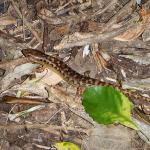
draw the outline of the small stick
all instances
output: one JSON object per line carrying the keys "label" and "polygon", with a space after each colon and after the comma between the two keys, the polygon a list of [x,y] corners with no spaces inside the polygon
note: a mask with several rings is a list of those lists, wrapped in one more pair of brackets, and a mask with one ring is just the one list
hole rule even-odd
{"label": "small stick", "polygon": [[[40,44],[41,42],[42,44],[42,41],[37,32],[32,28],[31,24],[27,21],[25,17],[24,18],[23,16],[24,20],[23,19],[24,23],[29,29],[36,38]],[[17,4],[13,1],[15,0],[9,0],[11,1],[14,8],[18,14],[21,19],[23,15],[22,15],[20,11],[16,5]]]}

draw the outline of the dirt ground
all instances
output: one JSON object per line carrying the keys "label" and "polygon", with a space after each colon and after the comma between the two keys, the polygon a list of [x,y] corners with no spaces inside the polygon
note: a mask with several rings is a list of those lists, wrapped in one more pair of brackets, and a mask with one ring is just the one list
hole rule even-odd
{"label": "dirt ground", "polygon": [[23,56],[21,49],[38,49],[61,60],[78,73],[110,83],[121,83],[122,87],[134,89],[139,93],[144,96],[150,97],[150,0],[144,0],[137,4],[140,1],[132,0],[62,0],[1,0],[0,3],[0,150],[34,150],[55,149],[51,146],[58,142],[67,141],[77,144],[83,150],[142,150],[150,150],[150,114],[150,102],[135,101],[135,106],[138,106],[141,111],[142,116],[132,112],[133,117],[139,121],[141,132],[138,132],[118,124],[106,126],[97,124],[86,114],[83,107],[81,98],[76,87],[71,86],[56,73],[44,66],[29,62],[27,58]]}

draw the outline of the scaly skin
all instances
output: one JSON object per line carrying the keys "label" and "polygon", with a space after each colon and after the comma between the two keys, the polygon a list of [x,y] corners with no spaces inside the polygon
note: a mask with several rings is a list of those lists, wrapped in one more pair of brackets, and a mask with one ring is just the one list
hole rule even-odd
{"label": "scaly skin", "polygon": [[111,86],[117,89],[118,89],[125,95],[131,99],[133,103],[140,105],[140,104],[144,104],[148,106],[150,106],[150,98],[144,97],[140,95],[135,92],[131,91],[132,90],[123,89],[118,85],[105,82],[100,81],[100,80],[84,76],[78,73],[72,69],[66,64],[62,61],[52,56],[47,55],[37,50],[31,49],[23,49],[22,52],[24,56],[28,58],[31,62],[40,64],[45,65],[52,70],[62,77],[65,81],[72,85],[79,87],[79,86],[83,87],[90,86],[99,86],[97,85],[104,86]]}

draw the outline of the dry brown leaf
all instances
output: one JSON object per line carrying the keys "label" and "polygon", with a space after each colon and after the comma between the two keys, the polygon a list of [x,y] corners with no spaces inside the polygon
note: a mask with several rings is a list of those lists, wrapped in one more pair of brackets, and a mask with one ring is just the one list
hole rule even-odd
{"label": "dry brown leaf", "polygon": [[142,21],[136,23],[125,32],[123,34],[116,37],[113,39],[120,41],[129,41],[133,40],[132,41],[139,37],[144,31],[148,23],[149,18],[150,14],[149,13],[145,13],[147,12],[143,9],[141,11]]}
{"label": "dry brown leaf", "polygon": [[140,24],[135,27],[131,27],[133,28],[127,29],[129,30],[123,33],[123,34],[116,37],[113,39],[120,41],[129,41],[134,40],[140,36],[144,31],[145,29],[143,24]]}
{"label": "dry brown leaf", "polygon": [[66,34],[69,30],[69,25],[63,25],[65,26],[57,27],[56,26],[55,31],[59,33],[61,35]]}
{"label": "dry brown leaf", "polygon": [[92,31],[96,31],[101,30],[101,26],[95,21],[88,21],[88,30],[94,32]]}
{"label": "dry brown leaf", "polygon": [[53,41],[61,39],[62,36],[67,34],[69,31],[69,25],[63,25],[65,26],[57,27],[53,30],[51,32],[49,36],[52,41],[53,39]]}
{"label": "dry brown leaf", "polygon": [[70,35],[65,35],[61,41],[58,45],[54,46],[54,49],[58,50],[63,49],[63,48],[67,43],[71,43],[83,40],[85,39],[86,41],[86,39],[94,37],[94,35],[90,33],[86,33],[76,32]]}
{"label": "dry brown leaf", "polygon": [[44,71],[40,73],[36,73],[36,78],[41,78],[40,81],[43,82],[48,85],[55,85],[59,83],[61,80],[62,82],[62,78],[56,73],[48,69],[45,69]]}
{"label": "dry brown leaf", "polygon": [[7,25],[13,24],[17,24],[17,20],[14,18],[8,15],[0,17],[0,25],[6,26]]}
{"label": "dry brown leaf", "polygon": [[42,9],[38,12],[38,16],[42,19],[44,20],[49,24],[54,24],[55,25],[63,23],[63,21],[59,18],[55,16],[52,12],[46,9]]}
{"label": "dry brown leaf", "polygon": [[10,70],[12,69],[9,69],[9,73],[1,80],[2,87],[1,85],[1,90],[5,90],[10,87],[12,87],[15,83],[16,80],[22,78],[20,77],[26,74],[30,74],[32,72],[33,68],[37,67],[36,66],[35,64],[31,64],[27,63],[28,64],[23,64],[19,66],[15,67],[17,68]]}
{"label": "dry brown leaf", "polygon": [[92,51],[91,51],[96,64],[98,69],[100,70],[98,71],[102,71],[102,70],[107,68],[107,62],[103,56],[102,57],[101,51],[97,50],[100,48],[98,48],[98,44],[97,43],[93,43],[95,44],[92,44]]}
{"label": "dry brown leaf", "polygon": [[51,87],[50,90],[52,94],[54,94],[58,101],[58,102],[63,103],[64,103],[70,106],[70,108],[76,108],[81,109],[81,105],[82,107],[81,102],[79,99],[75,98],[76,97],[72,95],[67,92],[66,89],[59,87]]}

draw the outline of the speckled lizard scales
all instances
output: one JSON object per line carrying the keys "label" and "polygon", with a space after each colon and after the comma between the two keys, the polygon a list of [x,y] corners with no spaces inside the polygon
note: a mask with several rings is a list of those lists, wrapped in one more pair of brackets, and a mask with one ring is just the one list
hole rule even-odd
{"label": "speckled lizard scales", "polygon": [[[132,101],[136,100],[136,103],[141,104],[150,105],[150,98],[144,97],[132,91],[125,89],[123,89],[119,86],[118,85],[105,82],[100,81],[100,80],[84,76],[78,73],[72,69],[66,64],[62,61],[56,58],[45,54],[37,50],[31,49],[23,49],[22,51],[23,55],[29,59],[32,62],[40,64],[45,65],[51,69],[59,75],[67,82],[72,85],[79,86],[91,86],[96,85],[107,86],[111,86],[118,89],[123,93],[130,98],[132,98]],[[138,99],[138,103],[137,101]]]}

